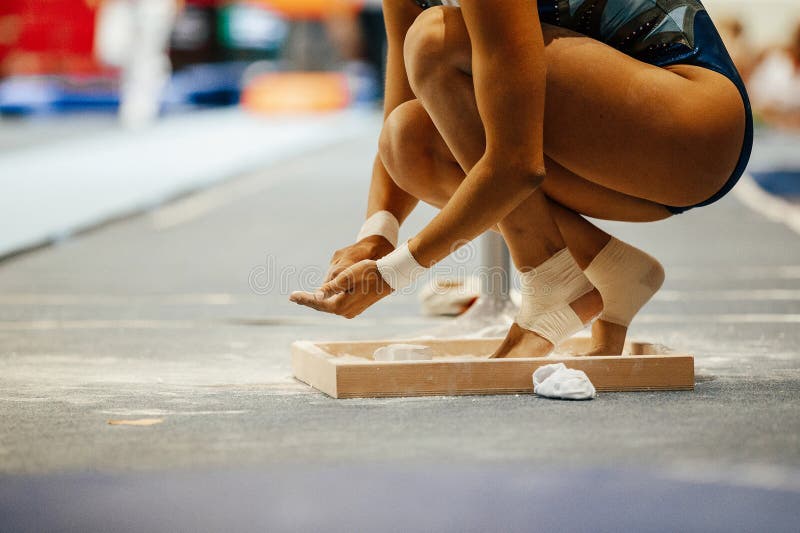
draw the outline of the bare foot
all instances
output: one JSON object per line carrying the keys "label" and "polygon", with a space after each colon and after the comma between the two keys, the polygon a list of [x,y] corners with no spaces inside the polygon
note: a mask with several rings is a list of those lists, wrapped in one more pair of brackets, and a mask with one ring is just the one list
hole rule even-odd
{"label": "bare foot", "polygon": [[552,343],[535,333],[521,328],[518,324],[513,323],[503,342],[490,358],[537,357],[544,357],[552,351],[553,347]]}
{"label": "bare foot", "polygon": [[[536,333],[522,328],[515,323],[510,329],[504,341],[490,358],[498,358],[546,357],[553,349],[554,345]],[[571,303],[570,306],[584,324],[588,323],[602,311],[603,305],[600,293],[595,289]]]}
{"label": "bare foot", "polygon": [[580,355],[591,356],[614,355],[622,355],[628,328],[624,326],[598,319],[593,323],[592,330],[592,342],[590,351]]}

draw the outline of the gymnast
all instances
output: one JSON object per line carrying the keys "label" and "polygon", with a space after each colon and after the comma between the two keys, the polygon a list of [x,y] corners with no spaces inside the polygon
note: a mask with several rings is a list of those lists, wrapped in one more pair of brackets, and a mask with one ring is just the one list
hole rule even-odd
{"label": "gymnast", "polygon": [[[384,0],[388,45],[384,120],[369,193],[367,219],[355,243],[335,253],[325,284],[315,293],[293,293],[291,301],[351,319],[382,298],[412,284],[424,271],[487,230],[500,230],[521,273],[522,303],[518,316],[493,357],[534,357],[548,355],[559,342],[592,323],[592,355],[621,354],[630,321],[661,286],[665,273],[656,259],[594,226],[586,217],[629,222],[654,222],[719,200],[733,188],[748,162],[753,138],[752,114],[744,85],[703,5],[697,0],[467,0],[456,1]],[[397,228],[421,200],[441,209],[435,218],[417,235],[397,247]]]}

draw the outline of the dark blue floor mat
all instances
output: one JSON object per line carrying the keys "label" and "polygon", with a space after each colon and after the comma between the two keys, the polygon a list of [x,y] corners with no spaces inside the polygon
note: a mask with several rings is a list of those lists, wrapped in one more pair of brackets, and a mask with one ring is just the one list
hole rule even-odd
{"label": "dark blue floor mat", "polygon": [[759,185],[769,193],[781,196],[792,197],[800,197],[800,169],[793,169],[789,170],[757,171],[751,173],[753,177]]}
{"label": "dark blue floor mat", "polygon": [[796,531],[800,518],[800,493],[790,488],[756,488],[710,480],[706,482],[684,481],[646,471],[607,469],[539,469],[524,465],[464,466],[318,466],[300,465],[232,472],[164,472],[144,474],[80,474],[0,478],[0,529],[11,531],[118,531],[328,531],[446,531],[471,532],[510,531],[675,532]]}

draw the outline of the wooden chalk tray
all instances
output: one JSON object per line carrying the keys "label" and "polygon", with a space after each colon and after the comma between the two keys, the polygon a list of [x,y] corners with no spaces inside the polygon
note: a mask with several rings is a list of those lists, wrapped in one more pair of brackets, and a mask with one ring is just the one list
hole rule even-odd
{"label": "wooden chalk tray", "polygon": [[[597,390],[602,392],[617,391],[694,390],[694,359],[692,355],[675,353],[661,345],[634,341],[626,343],[625,353],[617,356],[570,356],[589,351],[590,338],[575,337],[559,345],[559,354],[544,358],[487,359],[503,339],[464,339],[357,341],[322,342],[298,341],[292,344],[292,369],[297,379],[335,398],[424,396],[429,395],[470,395],[511,394],[532,392],[532,373],[542,365],[563,362],[570,368],[584,370]],[[429,345],[436,354],[432,360],[379,362],[372,359],[373,351],[382,346],[401,343]]]}

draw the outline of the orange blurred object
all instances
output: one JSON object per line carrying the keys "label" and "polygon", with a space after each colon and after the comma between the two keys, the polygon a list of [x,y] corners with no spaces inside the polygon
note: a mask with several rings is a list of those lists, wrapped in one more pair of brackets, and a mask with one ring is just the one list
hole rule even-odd
{"label": "orange blurred object", "polygon": [[365,0],[258,0],[258,2],[290,19],[318,19],[344,12],[355,12],[360,10],[363,6]]}
{"label": "orange blurred object", "polygon": [[259,113],[272,114],[285,113],[333,111],[347,107],[352,99],[345,76],[339,73],[297,73],[272,73],[257,77],[246,87],[242,94],[242,104],[246,109]]}

